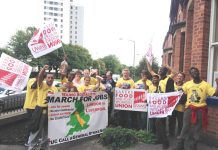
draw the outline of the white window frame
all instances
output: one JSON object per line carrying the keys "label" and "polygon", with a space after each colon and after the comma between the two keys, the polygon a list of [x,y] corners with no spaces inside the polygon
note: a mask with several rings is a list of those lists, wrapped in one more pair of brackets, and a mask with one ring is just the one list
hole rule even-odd
{"label": "white window frame", "polygon": [[208,66],[207,77],[207,81],[212,85],[214,84],[213,79],[214,81],[214,69],[213,71],[214,67],[214,47],[217,46],[218,46],[218,42],[213,42],[215,41],[216,21],[217,23],[216,18],[217,18],[215,13],[218,12],[218,8],[216,7],[218,2],[218,0],[211,0],[211,6],[210,23],[210,30],[209,41],[209,45],[208,62]]}

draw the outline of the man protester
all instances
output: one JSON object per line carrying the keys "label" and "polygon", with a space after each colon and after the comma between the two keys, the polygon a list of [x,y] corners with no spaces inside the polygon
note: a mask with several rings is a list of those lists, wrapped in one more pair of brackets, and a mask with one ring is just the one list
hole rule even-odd
{"label": "man protester", "polygon": [[[158,93],[159,78],[159,76],[157,75],[153,75],[152,78],[152,84],[149,86],[148,93]],[[150,129],[153,134],[157,134],[156,131],[156,124],[155,126],[156,122],[156,118],[150,118],[149,121],[150,125]],[[156,140],[161,141],[159,139]]]}
{"label": "man protester", "polygon": [[54,76],[53,74],[48,72],[45,77],[45,82],[43,82],[44,78],[45,72],[49,67],[48,65],[45,65],[40,72],[38,76],[37,89],[38,90],[37,105],[33,113],[32,118],[32,122],[30,126],[31,127],[31,131],[30,136],[28,142],[28,150],[33,150],[38,148],[41,149],[49,149],[48,144],[48,107],[47,100],[46,100],[48,95],[56,92],[59,90],[54,86],[52,85],[54,80]]}
{"label": "man protester", "polygon": [[105,84],[106,90],[104,90],[108,93],[109,97],[109,108],[108,110],[109,122],[110,124],[112,112],[114,104],[113,103],[114,89],[116,85],[116,82],[113,80],[112,75],[113,75],[111,71],[107,71],[106,73],[106,77]]}
{"label": "man protester", "polygon": [[[27,82],[27,87],[25,100],[24,107],[23,107],[27,112],[27,118],[29,122],[32,116],[32,112],[33,113],[36,106],[37,100],[37,77],[36,77],[34,78],[29,79],[28,84]],[[27,140],[25,144],[23,145],[28,146],[28,139],[30,134],[30,130],[28,126],[27,129]]]}
{"label": "man protester", "polygon": [[[122,78],[119,79],[116,84],[116,87],[123,89],[130,89],[134,88],[134,82],[131,77],[130,79],[129,73],[130,73],[128,69],[123,69],[122,72]],[[120,110],[119,115],[120,113],[119,124],[123,127],[132,129],[133,125],[133,113],[130,111]]]}
{"label": "man protester", "polygon": [[185,150],[183,149],[190,150],[197,150],[197,143],[198,143],[202,127],[206,130],[207,124],[207,107],[206,100],[207,96],[218,96],[218,78],[216,78],[216,89],[214,88],[208,83],[204,81],[200,78],[200,74],[198,69],[194,67],[190,68],[189,72],[192,78],[193,79],[187,82],[183,85],[182,89],[187,96],[187,101],[186,101],[184,114],[183,121],[183,125],[179,140],[178,141],[177,146],[173,149],[176,150]]}
{"label": "man protester", "polygon": [[[148,76],[149,76],[147,71],[146,70],[142,70],[141,73],[141,79],[136,82],[135,84],[135,88],[138,89],[143,89],[147,90],[148,88],[152,83],[148,78]],[[147,117],[147,112],[136,112],[137,118],[137,129],[143,130],[146,129]]]}
{"label": "man protester", "polygon": [[[168,71],[167,67],[164,66],[160,68],[158,72],[159,78],[160,78],[158,88],[158,93],[163,93],[174,92],[174,83],[173,79],[169,76],[167,76]],[[157,118],[156,121],[156,125],[157,139],[159,139],[158,143],[162,143],[162,149],[168,149],[169,147],[169,141],[166,134],[166,117],[162,118]],[[149,63],[146,60],[147,67],[149,71],[152,75],[152,76],[156,74],[152,69]]]}
{"label": "man protester", "polygon": [[67,82],[63,83],[62,87],[60,88],[61,92],[78,92],[77,87],[74,86],[73,82],[74,76],[75,78],[75,73],[74,72],[70,72],[68,75]]}

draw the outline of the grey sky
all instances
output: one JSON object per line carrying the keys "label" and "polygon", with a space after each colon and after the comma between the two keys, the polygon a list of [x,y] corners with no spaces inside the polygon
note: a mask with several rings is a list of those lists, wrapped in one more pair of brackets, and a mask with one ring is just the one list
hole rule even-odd
{"label": "grey sky", "polygon": [[[88,49],[94,59],[111,54],[115,54],[120,59],[121,63],[128,65],[133,65],[133,43],[127,40],[134,40],[136,44],[136,66],[148,47],[149,42],[152,40],[153,50],[154,55],[158,58],[159,63],[161,64],[162,47],[163,41],[169,26],[169,20],[170,0],[74,0],[74,3],[84,6],[84,47]],[[14,34],[19,29],[23,29],[29,26],[40,26],[40,16],[36,14],[39,10],[40,4],[40,0],[8,0],[2,2],[0,6],[0,18],[2,18],[0,32],[0,47],[5,46],[9,40],[10,36]],[[118,40],[122,38],[125,40]]]}

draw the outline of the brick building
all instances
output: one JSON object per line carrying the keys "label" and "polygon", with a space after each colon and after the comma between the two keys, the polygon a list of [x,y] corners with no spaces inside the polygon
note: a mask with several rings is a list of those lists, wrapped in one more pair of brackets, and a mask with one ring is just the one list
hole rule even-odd
{"label": "brick building", "polygon": [[[198,68],[200,72],[201,78],[205,80],[214,85],[214,81],[215,77],[218,77],[218,0],[171,0],[170,16],[170,25],[163,44],[163,50],[162,63],[167,64],[173,68],[178,71],[183,71],[186,75],[186,80],[190,80],[189,73],[189,69],[193,66]],[[211,105],[213,106],[209,106],[209,124],[208,129],[206,135],[211,138],[214,138],[218,140],[218,106]]]}

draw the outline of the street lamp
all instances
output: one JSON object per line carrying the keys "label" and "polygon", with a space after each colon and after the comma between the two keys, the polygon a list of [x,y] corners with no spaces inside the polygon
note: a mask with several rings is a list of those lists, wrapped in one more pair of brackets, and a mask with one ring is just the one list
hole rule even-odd
{"label": "street lamp", "polygon": [[[126,40],[133,43],[133,69],[135,66],[135,41],[133,40],[120,38],[119,40]],[[133,73],[133,80],[135,75],[135,70]]]}

